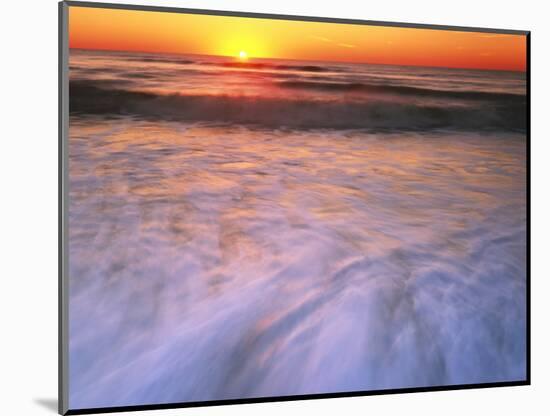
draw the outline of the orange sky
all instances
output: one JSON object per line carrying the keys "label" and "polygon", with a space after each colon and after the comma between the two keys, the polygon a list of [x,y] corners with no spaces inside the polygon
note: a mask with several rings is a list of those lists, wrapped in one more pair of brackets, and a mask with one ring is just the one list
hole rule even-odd
{"label": "orange sky", "polygon": [[526,71],[526,37],[522,35],[509,35],[438,30],[311,22],[157,12],[107,9],[69,6],[69,35],[71,48],[202,54],[237,56],[240,51],[246,51],[249,57],[375,63],[388,64],[454,67]]}

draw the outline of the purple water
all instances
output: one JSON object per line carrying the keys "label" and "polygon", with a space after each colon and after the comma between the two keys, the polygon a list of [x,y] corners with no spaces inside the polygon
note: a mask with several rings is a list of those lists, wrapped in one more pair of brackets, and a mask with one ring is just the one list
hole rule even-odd
{"label": "purple water", "polygon": [[70,290],[70,408],[85,408],[520,380],[525,377],[526,182],[525,75],[517,73],[268,60],[235,61],[231,58],[72,51],[71,56],[69,258]]}

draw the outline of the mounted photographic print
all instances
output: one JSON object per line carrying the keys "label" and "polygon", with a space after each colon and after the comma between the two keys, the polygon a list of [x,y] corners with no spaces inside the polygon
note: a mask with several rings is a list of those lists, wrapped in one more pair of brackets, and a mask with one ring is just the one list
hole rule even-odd
{"label": "mounted photographic print", "polygon": [[529,31],[486,29],[74,2],[60,4],[60,414],[70,414],[319,398],[529,384]]}

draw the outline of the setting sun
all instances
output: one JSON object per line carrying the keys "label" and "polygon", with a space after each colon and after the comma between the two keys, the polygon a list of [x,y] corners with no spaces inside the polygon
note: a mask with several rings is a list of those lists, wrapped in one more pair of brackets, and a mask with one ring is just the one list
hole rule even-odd
{"label": "setting sun", "polygon": [[[234,12],[62,0],[59,11],[59,137],[61,182],[62,314],[63,321],[61,414],[75,414],[419,391],[529,384],[529,282],[531,82],[530,31],[472,28]],[[42,50],[25,50],[44,74],[48,58]],[[24,20],[21,31],[30,34],[32,21]],[[29,122],[41,122],[29,111]],[[33,111],[31,101],[20,104]]]}
{"label": "setting sun", "polygon": [[492,69],[524,71],[526,67],[525,52],[526,44],[524,36],[504,34],[360,25],[344,25],[332,23],[291,21],[236,17],[77,7],[70,7],[70,47],[85,49],[142,51],[158,53],[185,53],[228,56],[245,61],[251,57],[380,64]]}

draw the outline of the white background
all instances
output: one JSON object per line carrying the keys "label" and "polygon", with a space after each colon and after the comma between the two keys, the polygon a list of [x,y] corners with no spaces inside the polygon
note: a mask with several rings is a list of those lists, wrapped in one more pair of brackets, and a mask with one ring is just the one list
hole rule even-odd
{"label": "white background", "polygon": [[[57,0],[3,1],[0,17],[1,44],[0,129],[0,271],[1,367],[0,413],[8,415],[53,415],[57,392]],[[548,10],[544,1],[466,0],[454,1],[394,0],[358,1],[271,0],[262,3],[252,0],[217,1],[213,0],[165,0],[149,1],[127,0],[127,2],[195,8],[350,18],[376,20],[532,30],[532,386],[461,391],[366,397],[172,410],[145,413],[149,415],[184,415],[195,416],[276,414],[299,415],[306,413],[351,414],[492,415],[549,414],[550,378],[549,365],[550,291],[548,267],[550,253],[547,247],[550,206],[549,192],[550,138],[547,132],[550,115],[548,111],[549,39]]]}

